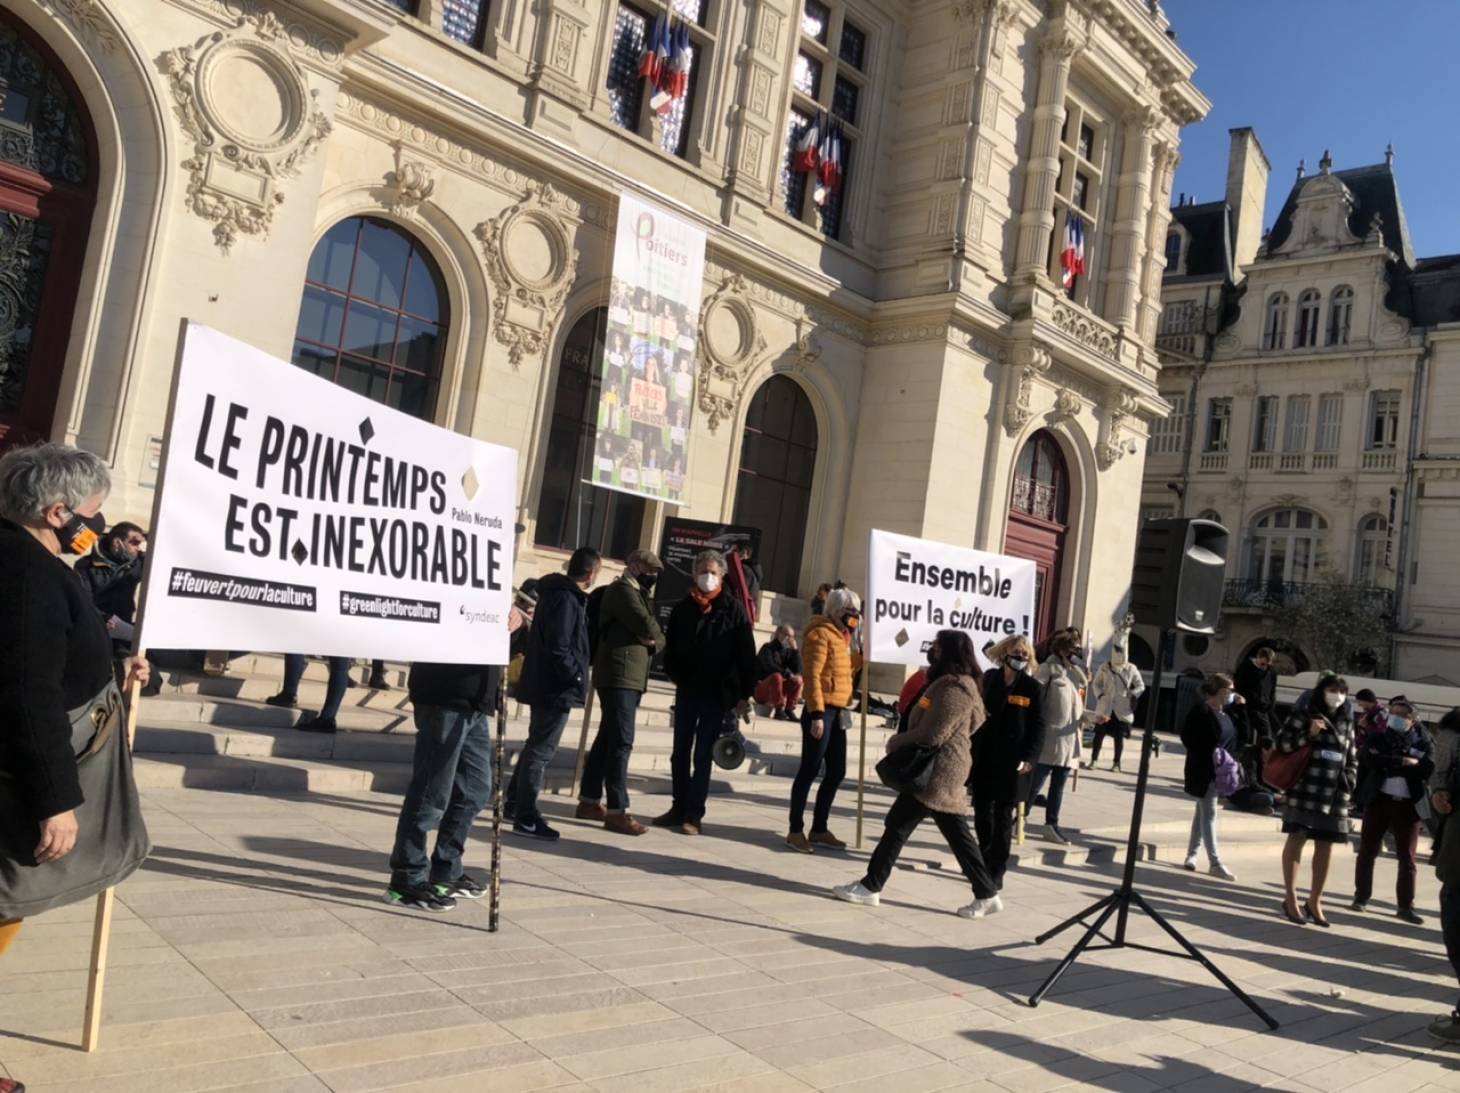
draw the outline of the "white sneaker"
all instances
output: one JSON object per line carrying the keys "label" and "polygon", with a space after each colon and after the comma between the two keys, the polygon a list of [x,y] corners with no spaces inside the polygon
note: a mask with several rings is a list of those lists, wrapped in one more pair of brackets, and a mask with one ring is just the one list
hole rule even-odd
{"label": "white sneaker", "polygon": [[958,909],[957,914],[963,918],[979,919],[1002,911],[1004,906],[1000,895],[996,894],[986,899],[977,899],[972,903]]}
{"label": "white sneaker", "polygon": [[1232,881],[1236,879],[1235,874],[1227,869],[1222,863],[1218,862],[1212,864],[1209,871],[1211,875],[1218,877],[1225,880]]}
{"label": "white sneaker", "polygon": [[870,906],[877,906],[880,901],[880,893],[868,890],[859,881],[850,884],[835,886],[832,891],[835,897],[848,903]]}
{"label": "white sneaker", "polygon": [[1183,867],[1186,871],[1197,871],[1197,855],[1193,853],[1185,859]]}

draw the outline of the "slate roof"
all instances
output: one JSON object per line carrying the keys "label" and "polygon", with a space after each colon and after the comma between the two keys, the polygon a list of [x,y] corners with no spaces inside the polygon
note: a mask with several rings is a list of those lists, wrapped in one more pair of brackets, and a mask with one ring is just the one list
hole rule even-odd
{"label": "slate roof", "polygon": [[1230,280],[1232,244],[1231,220],[1225,200],[1200,204],[1174,206],[1171,211],[1173,220],[1179,223],[1190,237],[1186,258],[1185,277],[1206,277],[1219,276]]}
{"label": "slate roof", "polygon": [[[1330,172],[1333,176],[1345,184],[1355,197],[1355,207],[1349,219],[1349,228],[1360,240],[1366,236],[1373,216],[1377,212],[1381,219],[1381,233],[1385,245],[1398,256],[1405,266],[1413,268],[1416,262],[1394,172],[1388,163]],[[1298,194],[1304,184],[1316,175],[1295,182],[1267,238],[1268,253],[1273,253],[1286,241],[1290,233]]]}

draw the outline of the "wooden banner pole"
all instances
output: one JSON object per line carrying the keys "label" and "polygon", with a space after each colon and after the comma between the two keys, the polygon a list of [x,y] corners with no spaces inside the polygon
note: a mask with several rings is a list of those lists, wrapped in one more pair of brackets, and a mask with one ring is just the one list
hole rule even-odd
{"label": "wooden banner pole", "polygon": [[867,734],[867,723],[869,703],[869,664],[865,661],[862,668],[860,714],[860,731],[856,833],[855,844],[857,849],[863,849],[865,775]]}
{"label": "wooden banner pole", "polygon": [[581,791],[581,781],[585,764],[590,724],[594,703],[594,690],[590,684],[585,701],[583,717],[573,778],[570,787],[570,792],[575,798]]}

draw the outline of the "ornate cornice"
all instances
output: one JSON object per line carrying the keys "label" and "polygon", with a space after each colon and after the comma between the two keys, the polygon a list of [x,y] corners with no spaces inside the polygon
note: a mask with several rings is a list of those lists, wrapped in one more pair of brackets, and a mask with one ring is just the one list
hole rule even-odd
{"label": "ornate cornice", "polygon": [[[271,13],[240,18],[233,29],[205,36],[194,45],[166,51],[157,62],[169,82],[177,118],[193,142],[193,155],[181,165],[190,173],[186,204],[196,215],[214,223],[213,238],[226,255],[241,234],[267,236],[277,207],[285,201],[277,183],[298,174],[300,167],[332,129],[301,68],[278,42],[285,28]],[[228,70],[239,63],[264,71],[283,121],[272,133],[255,132],[252,117],[238,114],[236,105],[216,95],[215,80],[228,80]]]}
{"label": "ornate cornice", "polygon": [[[529,182],[523,198],[474,230],[484,253],[486,271],[496,291],[492,294],[493,324],[498,340],[508,348],[510,363],[517,370],[526,356],[541,356],[550,342],[576,274],[577,252],[573,244],[568,201],[547,183]],[[534,252],[547,251],[547,269],[539,274],[519,267],[514,238]]]}

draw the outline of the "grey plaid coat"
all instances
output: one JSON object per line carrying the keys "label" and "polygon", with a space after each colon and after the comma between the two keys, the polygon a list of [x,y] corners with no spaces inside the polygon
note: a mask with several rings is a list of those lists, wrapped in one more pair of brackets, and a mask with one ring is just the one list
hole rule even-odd
{"label": "grey plaid coat", "polygon": [[1286,795],[1284,819],[1291,822],[1308,823],[1315,818],[1326,818],[1325,827],[1347,831],[1347,811],[1356,786],[1358,759],[1354,736],[1353,705],[1349,699],[1335,712],[1327,714],[1310,705],[1294,708],[1275,739],[1276,748],[1284,753],[1294,752],[1310,741],[1309,726],[1312,719],[1323,722],[1324,728],[1317,738],[1312,740],[1311,757],[1298,783]]}

